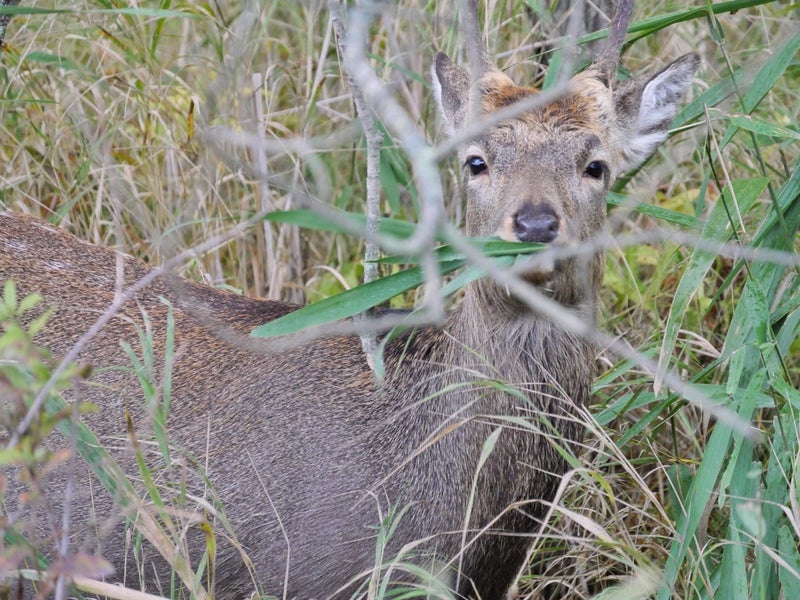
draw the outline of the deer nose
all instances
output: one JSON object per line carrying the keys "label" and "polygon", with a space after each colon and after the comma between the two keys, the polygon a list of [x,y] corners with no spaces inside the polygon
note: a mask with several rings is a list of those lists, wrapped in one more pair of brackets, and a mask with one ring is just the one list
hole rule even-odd
{"label": "deer nose", "polygon": [[559,220],[552,209],[548,205],[538,206],[526,205],[515,214],[514,219],[514,232],[518,240],[524,242],[532,242],[547,243],[551,242],[558,236],[559,230]]}

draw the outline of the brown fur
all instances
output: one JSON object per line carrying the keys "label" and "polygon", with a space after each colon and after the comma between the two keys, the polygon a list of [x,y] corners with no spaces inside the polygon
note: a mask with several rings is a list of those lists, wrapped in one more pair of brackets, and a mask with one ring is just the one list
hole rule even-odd
{"label": "brown fur", "polygon": [[[607,107],[602,107],[597,96],[592,95],[589,86],[580,87],[573,83],[574,92],[544,106],[540,109],[526,113],[520,118],[527,122],[552,131],[572,132],[589,131],[599,132],[602,125],[607,125],[609,116]],[[536,89],[515,84],[487,76],[491,82],[480,82],[483,91],[482,112],[487,115],[538,93]],[[596,82],[588,79],[591,85]],[[607,91],[604,87],[603,92]]]}

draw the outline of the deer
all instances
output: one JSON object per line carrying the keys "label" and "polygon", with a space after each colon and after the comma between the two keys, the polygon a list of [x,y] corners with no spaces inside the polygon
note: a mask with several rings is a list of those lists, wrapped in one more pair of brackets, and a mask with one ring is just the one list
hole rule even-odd
{"label": "deer", "polygon": [[[207,548],[208,526],[216,532],[216,550],[205,571],[217,598],[245,598],[254,591],[282,598],[348,598],[374,577],[380,527],[392,523],[381,554],[429,569],[459,598],[504,599],[526,565],[533,542],[569,466],[560,448],[575,451],[583,436],[580,414],[591,397],[596,352],[591,336],[580,335],[549,319],[490,276],[470,283],[441,326],[414,327],[386,344],[384,381],[377,383],[355,336],[323,337],[277,353],[267,351],[248,336],[255,327],[297,310],[297,305],[242,296],[163,273],[137,259],[83,241],[34,217],[0,211],[0,282],[13,279],[21,295],[39,293],[52,314],[35,339],[55,357],[63,356],[114,300],[116,292],[151,277],[80,351],[78,361],[92,368],[86,379],[63,393],[70,401],[90,402],[98,409],[79,417],[135,481],[137,451],[145,457],[164,501],[185,517],[186,562],[196,567]],[[594,63],[568,80],[563,95],[487,126],[458,148],[467,200],[466,234],[542,244],[560,252],[553,261],[534,261],[522,278],[546,296],[588,320],[592,320],[603,273],[603,252],[592,245],[605,226],[606,193],[619,175],[642,164],[668,136],[669,125],[701,62],[695,53],[677,59],[655,73],[619,82],[615,76],[632,11],[632,1],[621,0],[605,46]],[[68,481],[73,482],[71,545],[106,558],[117,570],[111,579],[149,591],[168,589],[171,565],[145,542],[134,548],[127,528],[155,510],[142,487],[140,502],[120,515],[119,500],[79,464],[46,475],[47,508],[59,515]],[[474,34],[467,70],[441,52],[432,60],[431,85],[446,134],[456,136],[510,106],[543,93],[515,83],[496,67]],[[170,371],[170,407],[164,421],[172,453],[169,465],[152,441],[155,418],[143,399],[142,385],[121,342],[134,345],[144,329],[151,332],[156,381]],[[420,581],[387,558],[403,586]],[[477,24],[477,1],[467,0],[463,14]]]}

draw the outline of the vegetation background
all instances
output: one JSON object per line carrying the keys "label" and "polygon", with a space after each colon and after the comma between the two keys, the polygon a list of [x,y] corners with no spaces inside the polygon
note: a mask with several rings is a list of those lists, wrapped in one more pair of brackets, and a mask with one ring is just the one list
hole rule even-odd
{"label": "vegetation background", "polygon": [[[697,51],[705,61],[693,88],[693,100],[674,120],[675,135],[643,168],[620,183],[610,199],[609,230],[618,242],[608,250],[599,326],[659,364],[655,370],[602,350],[589,437],[539,546],[558,551],[537,574],[522,577],[520,597],[532,597],[556,581],[570,598],[800,598],[800,419],[800,262],[797,257],[800,216],[800,102],[800,16],[797,2],[746,0],[723,2],[655,0],[637,5],[621,76],[655,70],[685,52]],[[262,211],[294,208],[314,198],[342,210],[363,213],[366,181],[364,144],[325,2],[115,2],[24,2],[10,23],[0,67],[0,207],[39,215],[95,243],[112,246],[157,264],[208,241]],[[248,294],[313,303],[359,283],[364,269],[362,239],[260,220],[256,225],[183,262],[178,270],[188,277]],[[456,0],[385,2],[369,30],[367,59],[406,114],[429,141],[439,139],[426,71],[438,49],[463,58],[455,22]],[[516,81],[541,82],[554,44],[566,29],[567,12],[540,0],[488,0],[482,10],[490,53]],[[386,131],[380,154],[381,213],[395,219],[417,221],[419,193],[409,151]],[[440,164],[449,221],[459,225],[463,216],[458,164]],[[691,384],[692,402],[663,385],[664,368]],[[761,435],[749,438],[719,414],[736,415]],[[392,306],[413,306],[417,291],[392,299]]]}

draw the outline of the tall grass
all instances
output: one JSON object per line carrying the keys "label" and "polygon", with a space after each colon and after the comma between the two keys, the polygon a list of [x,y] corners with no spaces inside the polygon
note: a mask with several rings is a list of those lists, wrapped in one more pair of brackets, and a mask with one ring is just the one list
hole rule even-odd
{"label": "tall grass", "polygon": [[[652,359],[656,369],[602,351],[589,438],[538,546],[548,561],[520,580],[522,598],[556,587],[564,597],[800,598],[800,498],[798,491],[800,384],[800,281],[797,256],[800,218],[799,86],[800,22],[796,3],[745,1],[685,4],[657,0],[638,4],[622,75],[656,69],[684,52],[697,51],[705,59],[690,102],[674,121],[675,135],[643,168],[620,184],[610,199],[609,226],[619,245],[609,249],[600,326]],[[43,3],[11,20],[0,65],[0,206],[45,217],[85,238],[160,263],[264,211],[291,208],[319,200],[342,211],[363,212],[365,192],[364,148],[324,2],[289,2],[201,4],[179,1],[137,5],[98,2]],[[185,276],[249,293],[300,302],[316,301],[358,284],[363,271],[360,238],[261,220],[253,228],[181,265]],[[369,29],[370,62],[412,122],[432,141],[437,135],[426,72],[435,50],[461,55],[452,1],[429,3],[402,0],[388,7]],[[531,24],[525,9],[537,3],[509,0],[486,2],[486,36],[501,68],[520,81],[541,79],[544,42],[558,34],[559,20]],[[420,200],[412,158],[387,132],[381,153],[382,211],[394,219],[417,221]],[[710,404],[728,409],[758,435],[748,437],[664,384],[664,373],[676,373]],[[449,220],[459,225],[463,214],[455,164],[441,164]],[[269,152],[238,144],[232,133],[253,133]],[[392,300],[393,306],[410,306],[417,298],[414,290]]]}

